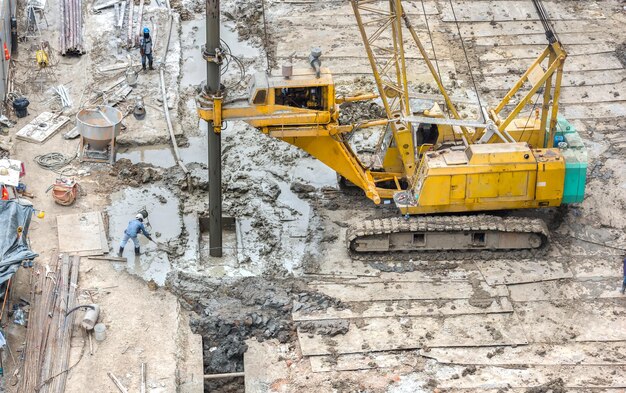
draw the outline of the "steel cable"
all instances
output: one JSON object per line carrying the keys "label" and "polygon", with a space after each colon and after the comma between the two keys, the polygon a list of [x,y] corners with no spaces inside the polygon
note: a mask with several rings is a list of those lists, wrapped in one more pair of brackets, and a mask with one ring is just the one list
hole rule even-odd
{"label": "steel cable", "polygon": [[41,155],[34,156],[34,161],[43,169],[52,171],[56,173],[60,174],[64,171],[62,169],[71,163],[77,156],[77,154],[71,157],[66,156],[61,153],[56,152],[52,152]]}
{"label": "steel cable", "polygon": [[464,43],[461,33],[459,23],[456,17],[455,10],[453,5],[452,0],[449,0],[450,8],[451,6],[452,13],[456,26],[464,55],[467,63],[470,76],[475,92],[477,99],[479,107],[479,111],[480,117],[484,119],[484,117],[482,109],[482,105],[477,87],[472,70],[472,68]]}

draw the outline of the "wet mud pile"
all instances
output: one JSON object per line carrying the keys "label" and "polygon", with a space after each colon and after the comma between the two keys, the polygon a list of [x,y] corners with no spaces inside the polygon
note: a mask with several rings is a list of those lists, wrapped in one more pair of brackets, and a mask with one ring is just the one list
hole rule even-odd
{"label": "wet mud pile", "polygon": [[[205,276],[180,272],[176,272],[169,280],[170,290],[179,297],[183,306],[196,314],[191,321],[192,330],[203,337],[204,368],[206,374],[239,372],[243,370],[243,356],[247,349],[245,340],[250,339],[264,340],[275,339],[282,343],[295,342],[297,325],[291,318],[292,311],[310,311],[331,308],[343,309],[341,302],[310,290],[304,281],[292,278],[278,279],[274,277],[255,277],[215,280]],[[240,391],[241,386],[230,386],[231,381],[207,381],[205,389],[223,392]],[[336,328],[326,327],[329,335],[343,334],[348,326]],[[306,325],[305,330],[321,329]]]}
{"label": "wet mud pile", "polygon": [[162,179],[161,171],[151,165],[143,163],[133,164],[129,159],[120,159],[110,168],[109,175],[116,180],[121,185],[127,185],[133,187],[137,187],[143,184],[146,184],[158,181]]}
{"label": "wet mud pile", "polygon": [[386,114],[384,108],[374,102],[369,101],[365,102],[347,102],[340,105],[339,123],[342,125],[355,124],[369,120],[380,119],[386,119]]}

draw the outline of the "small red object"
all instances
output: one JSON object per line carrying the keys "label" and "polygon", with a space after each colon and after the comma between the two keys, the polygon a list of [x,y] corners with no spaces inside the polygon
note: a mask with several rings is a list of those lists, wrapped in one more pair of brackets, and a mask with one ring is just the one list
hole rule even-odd
{"label": "small red object", "polygon": [[6,41],[4,44],[4,50],[5,60],[10,60],[10,56],[11,57],[8,49],[7,46]]}
{"label": "small red object", "polygon": [[7,188],[4,186],[2,186],[2,200],[9,200],[9,194]]}

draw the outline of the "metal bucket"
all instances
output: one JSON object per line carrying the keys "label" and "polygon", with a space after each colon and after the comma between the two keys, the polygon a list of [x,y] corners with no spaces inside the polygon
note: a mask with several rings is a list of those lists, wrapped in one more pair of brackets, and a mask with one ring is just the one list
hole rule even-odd
{"label": "metal bucket", "polygon": [[107,146],[111,143],[112,139],[119,135],[121,128],[121,122],[124,114],[115,108],[108,106],[99,106],[94,108],[86,108],[78,112],[76,116],[77,122],[77,130],[84,139],[84,142],[89,144],[90,150],[106,150]]}

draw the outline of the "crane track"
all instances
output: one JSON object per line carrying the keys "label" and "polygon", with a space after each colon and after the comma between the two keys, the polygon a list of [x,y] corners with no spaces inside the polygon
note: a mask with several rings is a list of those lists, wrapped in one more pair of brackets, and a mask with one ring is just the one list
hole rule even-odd
{"label": "crane track", "polygon": [[[367,220],[348,228],[346,239],[351,254],[355,259],[380,261],[385,254],[392,255],[394,260],[451,260],[480,259],[485,260],[507,258],[529,258],[538,257],[545,254],[549,248],[549,233],[546,225],[542,219],[519,217],[501,217],[485,215],[473,215],[471,216],[421,216],[406,218],[401,217]],[[398,239],[399,235],[415,236],[417,234],[436,234],[440,241],[445,240],[448,248],[426,249],[408,246],[409,249],[403,249],[403,244],[393,246],[394,240],[389,240],[388,248],[384,249],[387,244],[386,238]],[[474,233],[499,236],[503,234],[518,241],[516,248],[508,248],[504,245],[493,244],[483,247],[469,246],[465,247],[467,237]],[[530,239],[528,245],[524,246],[525,239]]]}

